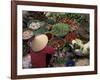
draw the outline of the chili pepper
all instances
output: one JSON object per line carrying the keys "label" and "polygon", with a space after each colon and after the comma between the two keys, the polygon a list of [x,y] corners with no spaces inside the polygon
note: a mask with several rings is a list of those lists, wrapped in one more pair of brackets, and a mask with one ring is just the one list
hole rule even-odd
{"label": "chili pepper", "polygon": [[71,32],[67,34],[64,39],[68,42],[70,42],[75,39],[77,38],[77,34],[75,32]]}
{"label": "chili pepper", "polygon": [[79,24],[75,21],[77,20],[67,18],[67,17],[64,18],[59,21],[60,22],[70,25],[70,26],[72,29],[73,30],[77,30],[79,26]]}

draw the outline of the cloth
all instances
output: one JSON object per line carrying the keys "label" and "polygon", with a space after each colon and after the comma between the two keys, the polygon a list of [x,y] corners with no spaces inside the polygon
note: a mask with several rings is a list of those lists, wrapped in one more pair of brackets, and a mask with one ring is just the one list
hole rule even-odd
{"label": "cloth", "polygon": [[47,67],[46,66],[46,56],[47,54],[51,54],[51,55],[55,53],[55,49],[51,47],[46,46],[44,49],[38,52],[34,52],[32,49],[30,53],[31,57],[31,61],[32,67],[39,68]]}

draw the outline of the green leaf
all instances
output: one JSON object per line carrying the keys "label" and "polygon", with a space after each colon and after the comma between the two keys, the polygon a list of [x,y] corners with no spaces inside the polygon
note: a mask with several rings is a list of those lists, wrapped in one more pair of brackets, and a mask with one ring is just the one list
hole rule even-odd
{"label": "green leaf", "polygon": [[41,34],[43,34],[48,31],[46,28],[40,27],[42,28],[40,28],[37,30],[32,32],[36,35]]}
{"label": "green leaf", "polygon": [[66,35],[70,30],[70,26],[66,24],[62,23],[57,23],[59,24],[55,24],[52,29],[51,32],[52,34],[58,37],[62,37]]}

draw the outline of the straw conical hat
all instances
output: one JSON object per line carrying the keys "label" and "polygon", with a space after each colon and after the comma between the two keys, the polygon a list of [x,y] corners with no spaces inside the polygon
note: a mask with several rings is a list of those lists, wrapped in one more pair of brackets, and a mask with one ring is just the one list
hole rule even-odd
{"label": "straw conical hat", "polygon": [[37,52],[40,51],[45,48],[48,42],[48,37],[44,34],[39,35],[35,36],[33,40],[32,41],[32,46],[31,46],[33,51]]}

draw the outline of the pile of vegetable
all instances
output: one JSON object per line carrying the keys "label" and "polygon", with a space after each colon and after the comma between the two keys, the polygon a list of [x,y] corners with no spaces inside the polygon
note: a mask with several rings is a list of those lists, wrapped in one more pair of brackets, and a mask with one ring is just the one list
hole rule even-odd
{"label": "pile of vegetable", "polygon": [[[87,14],[71,13],[67,13],[45,12],[41,12],[27,11],[25,12],[24,10],[23,14],[23,37],[24,35],[23,42],[23,55],[25,55],[29,50],[28,42],[31,38],[33,36],[40,34],[45,34],[47,35],[49,40],[48,45],[53,47],[56,48],[56,51],[54,56],[52,56],[50,63],[48,66],[50,67],[51,65],[52,67],[59,66],[57,67],[66,66],[81,66],[81,63],[78,63],[78,62],[86,60],[85,62],[88,66],[89,64],[89,31],[89,15]],[[27,31],[32,33],[27,33],[27,35],[24,31],[27,30],[29,30]]]}

